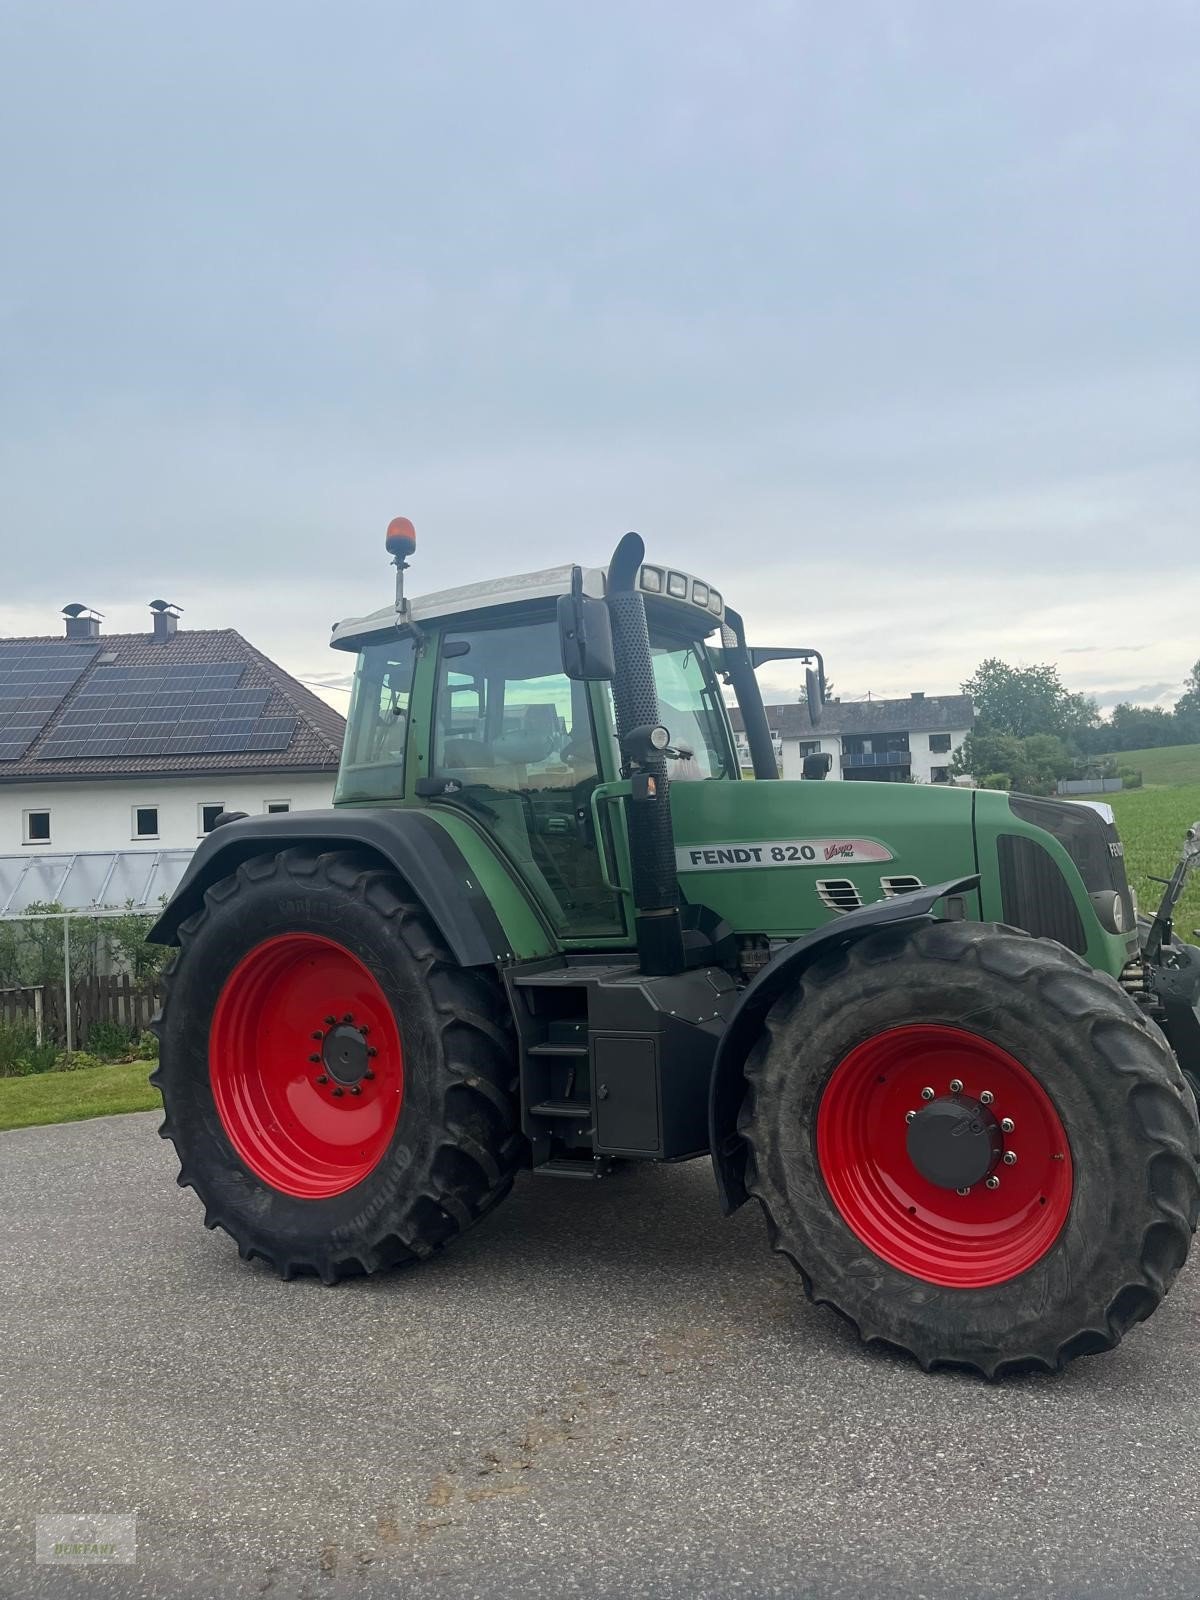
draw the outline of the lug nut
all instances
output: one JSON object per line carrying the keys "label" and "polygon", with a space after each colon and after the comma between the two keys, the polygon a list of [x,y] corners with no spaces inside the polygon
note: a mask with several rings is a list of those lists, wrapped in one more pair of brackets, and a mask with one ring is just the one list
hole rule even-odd
{"label": "lug nut", "polygon": [[960,1196],[965,1196],[969,1195],[970,1191],[969,1187],[958,1187],[956,1193]]}
{"label": "lug nut", "polygon": [[326,1074],[321,1074],[316,1077],[315,1082],[319,1085],[323,1085],[327,1083],[328,1079]]}
{"label": "lug nut", "polygon": [[364,1038],[369,1034],[369,1026],[365,1024],[359,1026],[359,1032]]}
{"label": "lug nut", "polygon": [[352,1086],[350,1091],[351,1095],[356,1096],[361,1095],[361,1087],[357,1085]]}
{"label": "lug nut", "polygon": [[951,1093],[956,1095],[961,1093],[963,1089],[963,1085],[962,1080],[956,1078],[951,1080],[949,1087]]}
{"label": "lug nut", "polygon": [[373,1080],[375,1077],[374,1071],[368,1068],[364,1072],[363,1076],[365,1080]]}
{"label": "lug nut", "polygon": [[928,1101],[932,1100],[934,1097],[934,1092],[933,1088],[928,1086],[921,1089],[921,1096],[923,1100]]}
{"label": "lug nut", "polygon": [[314,1030],[311,1035],[312,1039],[316,1041],[322,1041],[324,1036],[320,1030]]}
{"label": "lug nut", "polygon": [[352,1024],[352,1013],[345,1013],[342,1020],[344,1024]]}
{"label": "lug nut", "polygon": [[373,1058],[377,1056],[378,1052],[376,1047],[369,1046],[367,1050],[367,1054],[369,1058]]}
{"label": "lug nut", "polygon": [[906,1123],[912,1123],[917,1114],[915,1110],[910,1109],[906,1112],[905,1117]]}
{"label": "lug nut", "polygon": [[1010,1133],[1014,1131],[1015,1125],[1013,1119],[1006,1117],[1001,1120],[1001,1130],[1005,1133]]}
{"label": "lug nut", "polygon": [[1000,1184],[1000,1178],[993,1173],[985,1179],[986,1187],[990,1190],[994,1190],[998,1188]]}
{"label": "lug nut", "polygon": [[343,1089],[340,1087],[335,1087],[332,1092],[334,1097],[342,1097],[344,1093]]}
{"label": "lug nut", "polygon": [[312,1053],[308,1058],[311,1063],[318,1063],[322,1060],[320,1054]]}
{"label": "lug nut", "polygon": [[336,1023],[336,1018],[332,1015],[327,1015],[324,1019],[325,1024],[328,1026],[334,1026]]}
{"label": "lug nut", "polygon": [[1003,1160],[1005,1165],[1011,1166],[1016,1164],[1017,1160],[1017,1154],[1014,1150],[1009,1150],[1004,1153]]}
{"label": "lug nut", "polygon": [[993,1103],[994,1097],[993,1093],[988,1090],[983,1090],[979,1097],[981,1105],[989,1105]]}

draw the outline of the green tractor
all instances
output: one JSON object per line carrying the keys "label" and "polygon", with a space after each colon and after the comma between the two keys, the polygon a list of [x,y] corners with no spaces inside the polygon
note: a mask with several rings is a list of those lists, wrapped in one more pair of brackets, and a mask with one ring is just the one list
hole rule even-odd
{"label": "green tractor", "polygon": [[[1200,1074],[1200,951],[1176,939],[1169,918],[1198,845],[1191,843],[1154,922],[1139,924],[1107,808],[946,786],[781,781],[754,668],[780,656],[807,659],[810,715],[820,718],[824,668],[816,650],[750,648],[741,616],[702,578],[648,563],[638,535],[623,537],[606,569],[557,568],[406,599],[402,581],[416,538],[401,518],[387,534],[398,575],[395,605],[335,627],[332,646],[358,655],[344,751],[331,810],[227,819],[203,842],[151,938],[177,946],[158,1023],[164,1127],[212,1226],[286,1277],[312,1272],[328,1282],[418,1261],[443,1247],[504,1199],[518,1171],[593,1181],[626,1162],[711,1157],[723,1210],[759,1202],[772,1246],[795,1263],[808,1296],[850,1318],[864,1340],[989,1375],[1048,1368],[1111,1346],[1157,1307],[1184,1261],[1197,1217],[1200,1132],[1188,1076]],[[726,695],[736,697],[757,782],[742,779]]]}

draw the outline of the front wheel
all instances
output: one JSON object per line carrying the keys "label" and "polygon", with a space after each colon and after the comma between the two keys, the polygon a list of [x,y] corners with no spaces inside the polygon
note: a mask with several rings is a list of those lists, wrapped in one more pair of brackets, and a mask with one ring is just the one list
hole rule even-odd
{"label": "front wheel", "polygon": [[773,1245],[798,1265],[810,1296],[849,1317],[864,1339],[907,1350],[926,1368],[941,1364],[974,1368],[992,1377],[1016,1370],[1057,1369],[1076,1356],[1110,1348],[1159,1305],[1185,1258],[1197,1215],[1200,1138],[1195,1106],[1166,1042],[1115,982],[1057,945],[1002,926],[961,922],[879,932],[817,963],[773,1009],[747,1065],[748,1092],[740,1124],[748,1145],[747,1187],[764,1208]]}

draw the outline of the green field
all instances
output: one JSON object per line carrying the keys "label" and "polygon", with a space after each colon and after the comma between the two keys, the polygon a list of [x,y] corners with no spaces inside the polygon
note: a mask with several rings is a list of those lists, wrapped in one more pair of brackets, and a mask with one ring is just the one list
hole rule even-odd
{"label": "green field", "polygon": [[145,1060],[73,1071],[57,1071],[0,1079],[0,1129],[73,1121],[117,1113],[161,1108],[161,1096],[146,1081],[155,1064]]}
{"label": "green field", "polygon": [[1122,767],[1127,767],[1142,772],[1145,785],[1174,785],[1200,784],[1200,743],[1112,753],[1109,758]]}
{"label": "green field", "polygon": [[[1175,865],[1188,828],[1200,819],[1200,781],[1174,787],[1146,788],[1102,796],[1113,807],[1126,851],[1126,863],[1131,885],[1136,889],[1140,910],[1146,914],[1154,912],[1163,888],[1150,880],[1151,875],[1167,878]],[[1191,941],[1194,929],[1200,926],[1200,873],[1194,873],[1177,913],[1176,925],[1181,938]],[[1176,751],[1146,752],[1155,755],[1177,754],[1184,749],[1195,751],[1200,747],[1178,747]]]}

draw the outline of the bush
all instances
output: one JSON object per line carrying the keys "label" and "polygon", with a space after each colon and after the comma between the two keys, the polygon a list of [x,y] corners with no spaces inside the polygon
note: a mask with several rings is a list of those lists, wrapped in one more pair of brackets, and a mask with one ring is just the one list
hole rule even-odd
{"label": "bush", "polygon": [[67,1072],[99,1067],[107,1064],[94,1055],[84,1051],[62,1051],[55,1058],[53,1065],[53,1071]]}
{"label": "bush", "polygon": [[88,1052],[102,1060],[116,1060],[126,1058],[132,1053],[137,1035],[135,1030],[124,1024],[112,1021],[98,1021],[89,1028],[86,1041]]}
{"label": "bush", "polygon": [[26,1065],[30,1053],[38,1049],[35,1028],[20,1024],[0,1023],[0,1076],[18,1076],[36,1070]]}
{"label": "bush", "polygon": [[47,1041],[40,1045],[33,1044],[21,1059],[21,1063],[24,1073],[33,1074],[48,1072],[54,1068],[58,1052],[57,1045],[51,1041]]}
{"label": "bush", "polygon": [[133,1048],[133,1055],[140,1060],[157,1061],[159,1054],[159,1046],[157,1038],[152,1034],[147,1032],[142,1034]]}
{"label": "bush", "polygon": [[1122,780],[1122,788],[1127,789],[1136,789],[1143,787],[1143,776],[1142,772],[1129,767],[1121,767],[1118,774]]}
{"label": "bush", "polygon": [[1010,774],[1005,772],[993,772],[985,775],[978,780],[980,787],[985,789],[1008,790],[1012,788],[1012,778]]}

